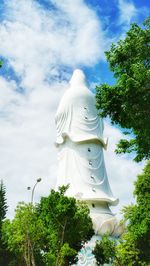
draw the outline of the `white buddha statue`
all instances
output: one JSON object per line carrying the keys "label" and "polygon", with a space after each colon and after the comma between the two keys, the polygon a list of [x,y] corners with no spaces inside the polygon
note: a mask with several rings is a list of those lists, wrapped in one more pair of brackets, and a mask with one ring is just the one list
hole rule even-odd
{"label": "white buddha statue", "polygon": [[69,187],[66,193],[68,196],[72,196],[80,200],[86,201],[90,208],[91,217],[93,221],[93,225],[96,233],[101,235],[107,232],[113,235],[119,235],[121,230],[117,223],[116,219],[109,208],[109,206],[118,204],[118,199],[113,196],[108,180],[104,161],[103,150],[107,148],[107,142],[103,137],[103,120],[98,114],[96,107],[95,96],[88,88],[85,76],[80,69],[75,70],[69,83],[70,85],[63,96],[60,102],[56,115],[56,126],[57,134],[56,145],[58,148],[59,159],[56,189],[61,186],[69,184]]}

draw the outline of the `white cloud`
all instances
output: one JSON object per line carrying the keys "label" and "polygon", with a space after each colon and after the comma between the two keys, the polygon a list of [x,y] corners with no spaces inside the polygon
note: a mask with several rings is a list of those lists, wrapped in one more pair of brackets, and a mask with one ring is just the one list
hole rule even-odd
{"label": "white cloud", "polygon": [[41,8],[35,1],[29,0],[22,0],[18,6],[18,0],[13,0],[9,1],[6,1],[6,19],[0,28],[1,44],[0,49],[0,53],[9,58],[9,62],[16,72],[23,77],[22,86],[32,88],[41,83],[45,77],[52,74],[51,70],[63,65],[68,66],[73,68],[79,64],[90,65],[96,63],[103,55],[103,44],[102,40],[103,36],[100,24],[95,13],[91,10],[81,1],[50,1],[54,2],[56,10],[47,11]]}
{"label": "white cloud", "polygon": [[[18,105],[12,105],[9,101],[9,109],[11,105],[11,110],[6,110],[5,115],[1,116],[0,123],[0,152],[1,156],[0,165],[0,175],[4,180],[8,194],[8,203],[11,208],[10,211],[15,207],[17,202],[23,200],[28,200],[30,192],[26,190],[27,186],[33,186],[36,179],[40,176],[44,180],[37,186],[35,197],[36,199],[49,192],[50,188],[54,185],[56,177],[56,166],[57,156],[54,144],[55,138],[54,113],[59,98],[62,93],[57,84],[56,85],[51,86],[51,90],[44,88],[41,90],[32,91],[27,99],[20,101]],[[10,212],[9,215],[12,215]]]}
{"label": "white cloud", "polygon": [[[50,1],[55,8],[47,11],[40,6],[36,1],[30,0],[21,0],[18,5],[18,0],[5,0],[5,15],[3,20],[0,25],[0,54],[7,59],[10,67],[12,67],[19,79],[20,82],[0,77],[0,82],[0,178],[3,178],[7,191],[9,210],[9,216],[13,217],[13,209],[19,201],[31,199],[31,191],[27,191],[27,186],[33,186],[38,177],[42,177],[42,182],[38,184],[35,193],[35,200],[39,200],[40,196],[48,194],[49,190],[53,187],[56,179],[57,161],[57,153],[54,146],[55,138],[55,134],[54,115],[59,101],[66,87],[66,82],[73,68],[85,66],[92,66],[103,58],[104,45],[108,40],[104,41],[104,38],[100,23],[94,11],[88,8],[82,0],[71,1],[67,0],[63,1]],[[110,147],[106,155],[106,161],[111,184],[115,195],[120,197],[122,202],[128,202],[132,198],[126,193],[133,190],[124,187],[131,185],[140,167],[131,161],[115,155],[112,148],[114,144],[120,137],[121,133],[116,129],[111,126],[107,125],[106,128],[107,135],[110,135]],[[18,87],[23,89],[22,93],[18,91]],[[66,66],[70,71],[64,70]]]}
{"label": "white cloud", "polygon": [[7,80],[2,77],[0,77],[0,84],[1,92],[0,96],[1,94],[0,101],[0,112],[4,111],[4,109],[6,109],[10,107],[10,104],[13,104],[13,102],[17,103],[17,98],[19,98],[19,95],[16,95],[15,91],[16,89],[16,85],[15,81],[8,82]]}
{"label": "white cloud", "polygon": [[[0,163],[0,177],[4,179],[7,189],[9,209],[9,216],[13,215],[12,210],[18,201],[30,199],[30,191],[27,191],[27,186],[33,186],[36,180],[40,175],[43,179],[36,189],[35,200],[39,199],[40,196],[48,193],[50,188],[54,185],[56,177],[57,161],[57,154],[54,146],[55,138],[55,133],[54,116],[58,102],[66,86],[66,80],[70,74],[64,70],[64,67],[68,67],[70,72],[75,67],[80,65],[89,66],[95,64],[99,59],[103,57],[103,46],[101,45],[103,36],[100,23],[97,18],[95,13],[85,5],[83,1],[51,1],[55,8],[50,10],[46,10],[35,1],[29,0],[21,0],[19,4],[17,0],[6,0],[4,18],[0,25],[0,55],[7,59],[9,65],[19,78],[19,82],[10,79],[0,78],[0,152],[1,156]],[[22,93],[19,92],[18,87],[23,89]]]}
{"label": "white cloud", "polygon": [[120,23],[127,24],[127,26],[129,26],[134,16],[135,17],[137,14],[137,10],[133,2],[132,1],[122,0],[118,0],[118,6],[120,14]]}

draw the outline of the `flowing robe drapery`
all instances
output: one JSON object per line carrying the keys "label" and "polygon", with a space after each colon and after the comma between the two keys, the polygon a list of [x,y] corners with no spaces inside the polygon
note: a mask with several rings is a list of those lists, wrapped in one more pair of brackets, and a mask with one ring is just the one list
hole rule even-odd
{"label": "flowing robe drapery", "polygon": [[57,134],[56,145],[59,149],[58,158],[59,162],[56,188],[60,187],[60,186],[69,184],[69,188],[67,191],[67,196],[73,196],[79,199],[93,202],[106,202],[110,205],[116,205],[118,201],[113,195],[109,184],[104,162],[103,149],[106,149],[107,143],[103,136],[103,128],[104,128],[102,119],[97,112],[95,98],[92,92],[87,88],[85,84],[79,84],[68,88],[61,100],[55,117]]}

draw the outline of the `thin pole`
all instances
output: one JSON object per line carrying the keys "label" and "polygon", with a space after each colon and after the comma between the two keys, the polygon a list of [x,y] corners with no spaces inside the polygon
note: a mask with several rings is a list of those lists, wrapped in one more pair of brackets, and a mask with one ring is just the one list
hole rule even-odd
{"label": "thin pole", "polygon": [[39,178],[38,178],[32,190],[31,201],[32,206],[33,205],[33,201],[35,188],[38,183],[43,179]]}
{"label": "thin pole", "polygon": [[38,182],[36,182],[32,190],[31,202],[33,206],[33,202],[34,192],[35,188]]}

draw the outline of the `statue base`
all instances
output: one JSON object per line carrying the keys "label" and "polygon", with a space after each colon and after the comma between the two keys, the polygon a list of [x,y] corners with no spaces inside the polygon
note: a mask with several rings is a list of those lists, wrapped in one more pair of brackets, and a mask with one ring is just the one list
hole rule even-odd
{"label": "statue base", "polygon": [[107,233],[109,235],[113,237],[119,237],[124,231],[124,226],[119,224],[119,222],[115,216],[111,211],[108,204],[105,202],[97,202],[91,201],[93,202],[88,202],[88,204],[90,211],[90,215],[92,220],[93,226],[94,232],[95,230],[95,235],[99,235],[101,236]]}
{"label": "statue base", "polygon": [[93,254],[92,253],[93,250],[95,246],[96,242],[96,241],[101,239],[101,237],[97,235],[94,235],[91,239],[91,240],[86,243],[85,244],[79,252],[78,255],[78,262],[73,266],[94,266],[98,265],[96,264],[96,260]]}
{"label": "statue base", "polygon": [[[96,240],[97,241],[101,240],[102,237],[98,235],[94,235],[91,239],[91,240],[86,243],[79,252],[78,255],[78,262],[74,265],[72,266],[97,266],[97,263],[95,257],[92,252],[93,251],[96,244]],[[106,266],[112,266],[112,264],[108,263],[110,264],[103,264]],[[115,237],[111,237],[110,235],[110,239],[115,239]]]}
{"label": "statue base", "polygon": [[[92,252],[94,249],[96,242],[97,241],[101,240],[102,236],[103,235],[107,233],[112,239],[117,238],[124,232],[124,226],[119,224],[119,222],[111,211],[107,203],[101,202],[91,201],[93,202],[88,202],[88,205],[90,209],[90,214],[93,224],[93,228],[95,232],[95,234],[91,239],[91,240],[84,244],[84,245],[78,254],[78,262],[73,266],[95,266],[97,265],[96,260]],[[104,264],[107,265],[111,265],[109,264]]]}

